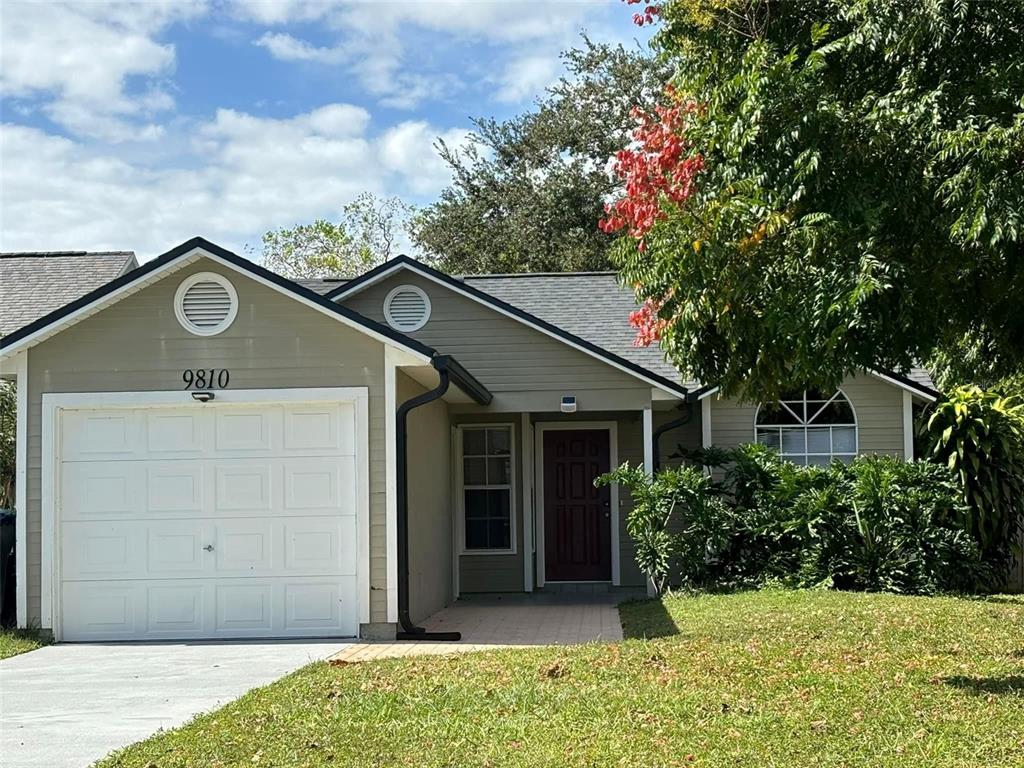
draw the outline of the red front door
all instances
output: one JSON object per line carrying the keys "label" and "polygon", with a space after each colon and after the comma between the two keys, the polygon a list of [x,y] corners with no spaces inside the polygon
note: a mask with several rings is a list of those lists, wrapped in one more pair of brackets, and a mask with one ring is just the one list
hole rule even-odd
{"label": "red front door", "polygon": [[546,581],[609,581],[611,577],[611,516],[609,487],[594,488],[593,479],[610,470],[609,434],[607,430],[581,430],[545,430],[543,443],[544,543]]}

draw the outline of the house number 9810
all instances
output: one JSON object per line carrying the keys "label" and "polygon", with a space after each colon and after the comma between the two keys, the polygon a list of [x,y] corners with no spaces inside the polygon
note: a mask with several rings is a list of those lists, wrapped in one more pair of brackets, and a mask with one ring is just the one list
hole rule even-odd
{"label": "house number 9810", "polygon": [[182,374],[182,380],[184,384],[184,389],[209,389],[216,388],[223,389],[228,386],[230,379],[229,369],[185,369]]}

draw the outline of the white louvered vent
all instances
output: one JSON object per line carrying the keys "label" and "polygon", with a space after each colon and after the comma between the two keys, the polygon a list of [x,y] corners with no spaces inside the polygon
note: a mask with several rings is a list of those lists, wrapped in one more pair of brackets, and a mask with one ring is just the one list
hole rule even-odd
{"label": "white louvered vent", "polygon": [[232,285],[221,276],[213,273],[200,273],[187,278],[179,287],[176,295],[175,310],[178,320],[186,329],[195,334],[204,336],[215,335],[225,330],[233,321],[237,311],[237,295]]}
{"label": "white louvered vent", "polygon": [[431,309],[431,304],[425,292],[416,286],[404,285],[391,290],[384,301],[384,312],[386,320],[391,327],[402,332],[409,332],[417,330],[423,327],[429,318]]}

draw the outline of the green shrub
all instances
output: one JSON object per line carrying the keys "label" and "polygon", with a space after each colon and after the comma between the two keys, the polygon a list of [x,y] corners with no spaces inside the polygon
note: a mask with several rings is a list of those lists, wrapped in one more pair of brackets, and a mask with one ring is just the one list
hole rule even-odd
{"label": "green shrub", "polygon": [[711,479],[698,468],[687,466],[659,471],[652,477],[641,467],[631,466],[627,463],[596,479],[595,485],[620,484],[630,491],[633,504],[626,521],[627,531],[634,543],[637,564],[652,581],[659,594],[670,585],[699,585],[705,583],[711,559],[709,553],[717,549],[728,535],[726,507],[712,488]]}
{"label": "green shrub", "polygon": [[764,446],[749,445],[730,450],[713,449],[694,453],[688,458],[717,469],[718,482],[696,467],[660,471],[651,479],[641,469],[625,465],[600,479],[601,483],[620,482],[631,489],[636,506],[626,525],[637,544],[641,568],[655,575],[659,592],[667,585],[715,588],[749,587],[769,583],[916,594],[975,589],[991,580],[976,540],[959,524],[966,510],[955,478],[947,470],[928,462],[908,462],[890,457],[864,456],[848,464],[836,461],[827,467],[803,467],[784,461]]}
{"label": "green shrub", "polygon": [[979,543],[984,558],[993,570],[993,579],[1004,581],[1011,565],[1017,537],[1024,524],[1024,407],[1019,396],[999,394],[995,391],[985,391],[974,385],[956,388],[935,405],[924,426],[927,457],[955,473],[966,501],[958,523]]}

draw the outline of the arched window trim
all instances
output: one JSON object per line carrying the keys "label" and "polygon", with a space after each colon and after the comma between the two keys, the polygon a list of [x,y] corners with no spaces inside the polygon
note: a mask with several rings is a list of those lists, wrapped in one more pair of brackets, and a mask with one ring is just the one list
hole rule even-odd
{"label": "arched window trim", "polygon": [[[816,426],[813,420],[840,395],[845,399],[853,415],[853,423],[829,424],[819,426],[840,427],[854,427],[854,444],[852,452],[839,452],[831,451],[827,454],[819,452],[810,452],[806,451],[802,454],[786,454],[781,451],[781,439],[779,453],[784,459],[791,460],[803,457],[805,464],[809,456],[818,456],[827,455],[831,458],[851,459],[860,454],[859,429],[859,418],[854,403],[847,393],[840,387],[818,409],[811,417],[805,420],[800,417],[780,399],[776,404],[784,408],[802,423],[801,424],[769,426],[764,428],[784,430],[789,429],[805,429]],[[754,413],[753,424],[753,442],[758,444],[758,421],[760,412],[765,403],[759,403]],[[807,406],[807,389],[802,394],[805,410]]]}

